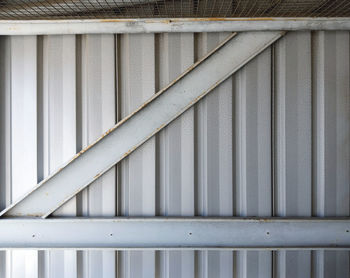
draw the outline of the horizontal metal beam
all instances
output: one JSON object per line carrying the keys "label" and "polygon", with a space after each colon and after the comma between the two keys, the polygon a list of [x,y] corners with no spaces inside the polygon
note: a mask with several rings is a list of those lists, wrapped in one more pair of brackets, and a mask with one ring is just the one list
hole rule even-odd
{"label": "horizontal metal beam", "polygon": [[101,138],[75,156],[72,160],[41,183],[25,196],[3,211],[0,215],[13,216],[27,216],[46,217],[104,173],[129,154],[206,95],[240,68],[282,36],[284,32],[248,32],[230,36],[207,56],[191,67],[164,89],[159,92],[152,98],[141,106],[137,110],[104,134]]}
{"label": "horizontal metal beam", "polygon": [[205,218],[129,218],[91,219],[87,218],[55,219],[4,219],[0,221],[0,249],[17,248],[52,249],[58,248],[87,249],[192,249],[318,249],[350,249],[350,218],[342,219],[275,219]]}
{"label": "horizontal metal beam", "polygon": [[251,31],[265,31],[282,30],[286,31],[305,30],[350,30],[350,18],[197,18],[179,19],[129,19],[83,20],[53,20],[0,21],[0,35],[29,35],[60,34],[82,34],[105,33],[117,34],[120,33],[152,33],[175,32],[228,32]]}

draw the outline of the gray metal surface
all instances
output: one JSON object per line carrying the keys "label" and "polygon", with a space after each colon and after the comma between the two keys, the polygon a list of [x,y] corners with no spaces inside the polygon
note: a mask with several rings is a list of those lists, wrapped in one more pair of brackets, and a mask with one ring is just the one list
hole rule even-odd
{"label": "gray metal surface", "polygon": [[139,218],[71,218],[39,220],[35,219],[5,219],[0,222],[0,249],[11,248],[86,249],[208,249],[238,249],[242,248],[255,249],[338,249],[350,249],[350,219],[277,219],[259,218],[255,219],[233,218],[164,218],[160,217],[152,218]]}
{"label": "gray metal surface", "polygon": [[[232,195],[233,187],[228,185],[232,182],[231,178],[232,168],[232,157],[226,150],[232,149],[231,139],[232,135],[231,121],[232,117],[232,97],[232,84],[230,78],[217,89],[220,94],[212,95],[208,95],[195,109],[196,126],[197,130],[196,135],[198,139],[195,151],[196,171],[198,171],[195,177],[195,190],[197,198],[195,196],[195,211],[196,215],[214,216],[219,215],[231,216],[233,209],[233,202],[232,198],[227,198]],[[202,276],[208,274],[213,275],[217,271],[219,277],[232,275],[234,259],[232,252],[224,251],[200,251],[197,256],[197,262]],[[216,44],[225,38],[226,33],[214,34],[201,34],[198,38],[198,50],[197,54],[200,58],[208,51],[214,48]]]}
{"label": "gray metal surface", "polygon": [[[234,193],[236,204],[236,215],[243,216],[253,215],[260,216],[270,216],[272,213],[271,200],[272,196],[271,155],[271,143],[272,126],[270,121],[271,113],[271,79],[272,75],[271,48],[269,48],[256,59],[236,75],[234,89],[236,93],[235,104],[234,108],[236,112],[234,118],[235,128],[235,140],[236,152],[235,150],[236,172],[235,178],[236,190]],[[239,276],[247,275],[252,277],[261,275],[264,276],[270,276],[272,272],[272,252],[266,251],[240,251],[236,255],[237,272]]]}
{"label": "gray metal surface", "polygon": [[[37,185],[33,191],[26,194],[13,204],[0,213],[0,216],[21,216],[46,217],[56,210],[63,204],[72,198],[89,184],[97,179],[118,162],[127,156],[160,130],[175,119],[247,63],[284,34],[283,32],[255,32],[230,35],[207,56],[190,68],[141,106],[134,109],[128,118],[107,131],[96,141],[86,147],[64,165],[59,168],[56,172],[50,175]],[[61,93],[70,95],[65,88],[61,88]],[[70,101],[71,105],[75,106],[74,101]],[[52,138],[61,141],[57,136]],[[208,76],[203,81],[202,76]],[[51,102],[57,104],[59,100]],[[63,129],[59,134],[64,134]],[[65,130],[71,130],[68,126]],[[132,72],[137,74],[136,70]]]}
{"label": "gray metal surface", "polygon": [[[120,96],[118,105],[119,109],[118,120],[124,119],[138,107],[150,98],[156,93],[156,46],[154,34],[145,34],[139,35],[126,34],[121,36],[118,42],[118,61],[120,64],[118,75]],[[118,206],[118,215],[133,216],[155,216],[156,212],[156,140],[154,136],[119,164],[118,171],[119,185],[117,194],[120,196]],[[118,275],[122,277],[155,277],[156,269],[156,253],[154,250],[137,252],[133,251],[122,252],[118,253]]]}
{"label": "gray metal surface", "polygon": [[[179,118],[174,121],[157,135],[156,155],[155,159],[159,161],[159,190],[157,194],[157,209],[158,215],[175,216],[194,216],[195,211],[194,204],[195,187],[194,186],[194,157],[195,147],[194,140],[195,110],[193,106]],[[157,42],[159,46],[159,78],[157,87],[163,87],[174,79],[195,61],[194,43],[195,39],[195,35],[191,33],[188,34],[182,33],[176,34],[166,34],[158,38]],[[195,267],[195,251],[191,250],[184,251],[160,251],[159,256],[160,276],[183,277],[194,273]],[[224,35],[225,39],[229,34],[228,33]]]}
{"label": "gray metal surface", "polygon": [[[116,61],[115,56],[115,40],[114,35],[90,35],[82,37],[80,48],[77,54],[77,64],[81,63],[81,70],[77,74],[81,81],[81,88],[77,88],[80,93],[77,96],[78,107],[76,111],[80,112],[77,116],[77,150],[80,150],[97,139],[106,130],[114,126],[116,122],[116,101],[117,97],[115,94],[116,87],[115,74]],[[93,183],[78,196],[78,214],[82,216],[97,217],[105,216],[106,217],[114,216],[117,199],[116,190],[116,169],[114,167]],[[116,259],[116,255],[114,251],[105,251],[101,252],[91,251],[85,251],[78,255],[78,272],[84,277],[99,277],[104,278],[116,276],[116,270],[115,265]],[[76,271],[71,274],[76,277]]]}
{"label": "gray metal surface", "polygon": [[[349,62],[349,32],[340,32],[332,33],[322,32],[317,34],[313,38],[314,50],[315,58],[313,62],[313,67],[317,69],[314,73],[313,86],[316,96],[313,100],[314,110],[314,126],[313,141],[314,141],[313,156],[314,162],[317,161],[313,172],[314,186],[314,193],[313,213],[317,216],[325,216],[336,215],[338,216],[349,215],[349,199],[350,161],[349,157],[350,149],[350,128],[349,124],[350,114],[349,78],[345,77],[350,75]],[[324,273],[328,276],[332,275],[330,269],[334,269],[334,271],[338,277],[349,277],[349,263],[348,254],[343,252],[337,253],[331,252],[319,251],[313,254],[314,266],[313,272],[317,275]],[[347,119],[345,122],[340,119]]]}
{"label": "gray metal surface", "polygon": [[[310,117],[312,108],[311,103],[311,32],[300,32],[291,34],[276,44],[275,68],[276,72],[275,81],[275,99],[274,110],[276,114],[275,127],[275,162],[274,166],[275,174],[275,206],[274,215],[283,217],[292,216],[312,216],[312,200],[311,195],[312,185],[311,181],[312,167],[311,155],[312,151],[312,118]],[[276,268],[281,275],[289,275],[297,277],[311,277],[311,251],[281,251],[276,253]]]}
{"label": "gray metal surface", "polygon": [[[243,197],[254,207],[264,203],[258,211],[247,210],[247,216],[261,215],[314,216],[349,215],[349,147],[349,36],[348,32],[303,32],[289,33],[277,43],[216,89],[217,97],[203,99],[193,108],[193,120],[185,114],[155,137],[154,145],[126,163],[133,166],[122,172],[124,159],[111,179],[95,186],[98,193],[89,194],[89,203],[101,208],[103,203],[109,209],[97,211],[95,216],[128,215],[166,215],[179,216],[204,215],[204,207],[210,207],[212,216],[241,215],[236,208]],[[133,110],[131,106],[122,113],[122,105],[139,105],[142,101],[141,92],[132,90],[142,79],[142,94],[146,99],[182,71],[180,64],[186,67],[206,53],[204,46],[213,47],[225,34],[189,34],[155,34],[75,36],[75,47],[63,49],[53,48],[54,56],[76,55],[76,90],[77,101],[75,106],[77,151],[81,150],[82,142],[81,120],[98,126],[104,119],[119,120]],[[310,277],[309,271],[316,277],[349,277],[349,252],[331,251],[306,251],[269,252],[265,255],[254,251],[188,251],[137,251],[127,252],[75,251],[76,260],[68,256],[52,257],[50,265],[58,265],[49,272],[42,272],[48,263],[40,255],[38,264],[34,251],[18,251],[16,259],[11,259],[10,252],[0,252],[0,277],[97,277],[116,277],[174,277],[258,277],[260,272],[265,277]],[[11,119],[11,110],[21,113],[28,126],[37,123],[36,131],[31,129],[21,141],[34,136],[40,143],[42,123],[36,119],[42,117],[42,111],[32,114],[26,109],[17,108],[18,103],[14,100],[18,95],[11,91],[11,78],[15,80],[17,71],[11,53],[24,63],[28,60],[38,60],[28,64],[27,77],[37,71],[37,82],[25,87],[19,97],[37,87],[37,99],[43,82],[41,52],[37,52],[42,42],[38,36],[36,44],[24,37],[18,40],[13,37],[0,37],[0,80],[1,130],[0,134],[1,172],[0,197],[2,209],[11,202],[11,168],[21,167],[21,175],[36,175],[42,180],[42,156],[25,149],[26,156],[38,167],[37,171],[23,160],[14,159],[11,146],[11,127],[21,124]],[[257,84],[256,92],[269,89],[271,112],[264,134],[269,134],[268,128],[271,124],[271,141],[260,135],[255,138],[250,135],[257,127],[252,124],[262,117],[250,112],[244,114],[238,103],[238,92],[242,71],[249,67],[249,78]],[[248,166],[256,162],[257,145],[264,141],[272,153],[263,169],[271,162],[271,203],[266,202],[266,192],[256,195],[254,190],[240,193],[247,183],[237,184],[238,172],[242,182],[260,173],[259,169],[251,167],[244,171],[239,163],[244,162]],[[210,175],[202,174],[208,181],[204,192],[198,178],[199,168],[208,169],[208,165],[215,165]],[[96,89],[89,91],[96,99],[84,98],[85,104],[81,104],[81,87],[88,83]],[[247,97],[245,107],[267,107],[266,103],[256,94],[256,99]],[[238,134],[242,134],[239,140],[244,144],[246,136],[250,136],[250,143],[240,153],[247,154],[237,161]],[[112,97],[95,95],[100,84],[116,92]],[[160,139],[163,132],[167,134],[168,144],[160,149]],[[78,215],[82,215],[82,200],[80,195],[76,203]],[[149,195],[139,199],[139,188],[144,188]],[[102,113],[113,101],[117,102],[107,115]],[[282,126],[284,122],[295,130],[291,134]],[[220,185],[213,178],[213,173],[221,174]],[[15,52],[14,42],[27,51]],[[218,148],[217,140],[226,146],[227,151]],[[88,72],[81,76],[83,64],[88,66]],[[212,122],[221,124],[218,128],[210,129]],[[60,70],[68,61],[58,64],[55,69]],[[56,114],[58,127],[63,116]],[[165,81],[166,72],[173,72],[169,79]],[[211,108],[200,112],[199,105]],[[176,180],[180,178],[187,186],[183,187]],[[115,88],[109,84],[115,75]],[[252,86],[245,90],[254,96]],[[83,114],[80,107],[91,107]],[[178,168],[184,162],[189,163],[185,168]],[[30,190],[24,184],[20,184],[24,191]],[[206,158],[206,162],[200,164],[200,157]],[[43,104],[43,109],[51,110],[47,104]],[[209,124],[202,124],[205,115]],[[204,145],[203,138],[212,138]],[[210,164],[213,158],[221,163]],[[150,164],[154,170],[146,172]],[[166,191],[161,190],[161,179]],[[181,122],[181,129],[174,127]],[[137,77],[132,73],[138,69]],[[280,156],[288,153],[286,159]],[[102,70],[106,65],[108,72]],[[48,84],[54,82],[50,77]],[[53,142],[51,148],[56,148]]]}
{"label": "gray metal surface", "polygon": [[[71,158],[76,152],[76,143],[77,125],[75,109],[76,105],[76,74],[75,70],[76,60],[76,54],[74,50],[76,44],[76,40],[75,36],[47,36],[39,39],[37,48],[41,66],[40,71],[42,82],[38,84],[37,104],[37,111],[39,111],[38,121],[39,125],[38,130],[39,134],[38,149],[39,158],[38,173],[38,178],[40,181],[50,175],[61,165]],[[45,275],[49,277],[60,277],[61,273],[60,270],[64,268],[64,277],[73,277],[76,272],[76,267],[77,257],[76,252],[68,251],[41,251],[39,254],[39,263],[38,267],[39,275]],[[76,204],[76,198],[74,198],[56,212],[56,216],[74,217],[77,211]],[[57,53],[62,53],[62,55],[57,55]]]}
{"label": "gray metal surface", "polygon": [[350,17],[342,18],[238,18],[173,18],[151,19],[127,19],[105,20],[62,20],[54,21],[50,20],[20,21],[12,21],[0,20],[0,35],[52,35],[75,34],[95,34],[100,33],[104,34],[127,33],[155,33],[178,32],[228,32],[251,31],[270,31],[274,30],[278,31],[282,30],[286,31],[307,30],[350,30]]}
{"label": "gray metal surface", "polygon": [[[1,66],[5,76],[4,88],[1,92],[2,99],[1,103],[5,98],[6,108],[3,115],[2,120],[6,127],[4,139],[9,140],[7,144],[1,145],[5,152],[6,160],[2,164],[2,171],[4,180],[2,181],[4,197],[2,205],[7,204],[18,198],[31,187],[28,183],[37,182],[37,115],[36,88],[37,73],[35,69],[37,60],[37,41],[35,36],[26,36],[2,40],[6,55],[2,58],[4,62]],[[37,272],[38,262],[38,253],[35,251],[21,251],[9,251],[6,256],[6,269],[3,264],[1,268],[12,273],[13,277],[30,277]],[[21,265],[27,265],[31,270],[22,269]]]}

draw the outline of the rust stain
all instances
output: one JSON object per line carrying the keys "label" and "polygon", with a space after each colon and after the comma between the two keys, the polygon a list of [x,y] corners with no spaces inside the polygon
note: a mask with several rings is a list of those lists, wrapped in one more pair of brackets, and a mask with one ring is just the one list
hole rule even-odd
{"label": "rust stain", "polygon": [[113,127],[108,130],[100,137],[94,142],[87,146],[87,147],[83,149],[74,156],[66,165],[66,166],[58,170],[55,174],[56,174],[62,170],[73,161],[79,157],[81,155],[87,151],[95,145],[101,140],[105,137],[110,133],[116,129],[119,125],[118,123],[117,125]]}
{"label": "rust stain", "polygon": [[[84,153],[94,146],[105,137],[112,132],[117,130],[120,126],[126,122],[161,95],[165,92],[172,86],[180,80],[185,76],[192,70],[204,61],[210,56],[219,48],[225,44],[234,37],[237,33],[233,33],[228,39],[221,43],[219,47],[216,48],[190,67],[177,78],[174,80],[167,86],[154,95],[140,106],[136,110],[120,121],[113,127],[108,130],[99,138],[94,142],[82,150],[74,156],[71,160],[66,163],[64,167],[61,168],[39,184],[38,188],[45,182],[46,182],[50,179],[56,175],[65,168],[71,163]],[[210,89],[206,91],[191,102],[190,107],[199,100],[210,91],[214,88],[210,88]],[[122,159],[129,155],[132,152],[142,144],[138,144],[124,154],[121,158]],[[150,138],[166,125],[162,123],[162,125],[154,131],[151,135],[147,137],[145,141],[146,141]],[[215,84],[214,89],[221,81],[221,80]],[[127,20],[134,23],[138,21],[132,20]],[[78,189],[77,193],[81,191],[83,189]],[[124,19],[122,20],[113,20],[116,21],[125,21]],[[95,177],[95,179],[98,178],[100,174]],[[196,19],[199,21],[205,19]],[[176,117],[181,114],[180,112]],[[166,20],[167,22],[172,20]],[[62,204],[66,202],[66,199]],[[186,109],[188,109],[188,105]]]}
{"label": "rust stain", "polygon": [[102,138],[106,136],[114,130],[114,128],[115,127],[111,128],[104,133],[101,137]]}
{"label": "rust stain", "polygon": [[147,19],[143,20],[127,19],[101,19],[100,22],[104,22],[108,23],[119,22],[124,23],[122,22],[129,23],[162,23],[169,24],[173,23],[192,22],[217,22],[224,21],[228,22],[243,21],[271,21],[282,20],[280,19],[279,19],[268,17],[244,18],[227,18],[216,17],[212,18],[194,18],[186,19],[182,18],[162,19],[157,20]]}
{"label": "rust stain", "polygon": [[156,129],[157,132],[166,126],[164,125],[166,124],[162,124],[161,126]]}
{"label": "rust stain", "polygon": [[133,147],[133,148],[129,150],[123,154],[122,158],[125,158],[127,156],[137,148],[135,147]]}
{"label": "rust stain", "polygon": [[132,19],[102,19],[98,21],[101,22],[138,22]]}
{"label": "rust stain", "polygon": [[40,213],[30,213],[32,214],[27,214],[24,216],[31,217],[40,217],[43,215]]}
{"label": "rust stain", "polygon": [[259,219],[259,222],[263,222],[266,223],[271,222],[271,220],[266,218],[261,218],[263,219]]}
{"label": "rust stain", "polygon": [[[213,22],[222,21],[265,21],[274,20],[274,18],[263,18],[265,17],[259,18],[219,18],[221,17],[217,18],[213,17],[215,18],[194,18],[188,21],[191,22],[196,22],[215,21]],[[175,22],[182,21],[184,20],[181,20],[173,19],[175,20],[171,20]]]}
{"label": "rust stain", "polygon": [[157,20],[147,19],[143,20],[133,19],[102,19],[98,21],[100,22],[113,23],[113,22],[128,23],[166,23],[166,24],[171,22],[173,20],[169,19],[163,19]]}
{"label": "rust stain", "polygon": [[95,175],[94,179],[100,178],[99,177],[103,174],[99,173],[97,173],[99,174]]}
{"label": "rust stain", "polygon": [[56,172],[57,173],[63,170],[63,168],[59,168]]}
{"label": "rust stain", "polygon": [[80,151],[79,154],[82,154],[88,150],[94,145],[92,144],[88,146]]}

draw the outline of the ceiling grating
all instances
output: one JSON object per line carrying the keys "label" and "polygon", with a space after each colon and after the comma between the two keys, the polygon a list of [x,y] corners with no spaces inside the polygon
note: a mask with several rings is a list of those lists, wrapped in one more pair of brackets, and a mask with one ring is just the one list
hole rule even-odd
{"label": "ceiling grating", "polygon": [[44,0],[0,0],[0,19],[5,20],[65,19],[94,19],[139,18],[177,18],[228,17],[340,17],[350,17],[350,0],[157,0]]}

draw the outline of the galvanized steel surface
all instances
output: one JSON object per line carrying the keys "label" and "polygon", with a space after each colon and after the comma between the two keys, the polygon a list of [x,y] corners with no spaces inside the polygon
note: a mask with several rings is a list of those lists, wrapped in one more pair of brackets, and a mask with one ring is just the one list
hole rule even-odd
{"label": "galvanized steel surface", "polygon": [[58,249],[79,250],[156,250],[179,250],[183,251],[192,250],[301,250],[350,250],[350,218],[327,218],[255,218],[211,217],[157,217],[146,217],[84,218],[57,218],[41,219],[35,218],[13,219],[1,219],[0,224],[0,250],[25,249],[54,250]]}
{"label": "galvanized steel surface", "polygon": [[[349,216],[350,147],[349,142],[349,32],[299,32],[289,34],[259,56],[137,151],[96,182],[60,213],[66,215],[109,216],[113,215],[136,216],[144,215],[263,216]],[[168,34],[0,37],[1,102],[1,164],[1,204],[2,208],[43,178],[73,153],[78,151],[133,110],[225,38],[228,34]],[[89,251],[85,252],[65,251],[14,251],[1,254],[0,277],[34,277],[173,277],[311,277],[349,277],[349,253],[336,251],[143,251],[113,252]]]}
{"label": "galvanized steel surface", "polygon": [[94,34],[98,33],[105,34],[122,34],[126,33],[130,34],[141,33],[188,33],[211,32],[229,32],[252,31],[281,31],[328,30],[337,31],[350,29],[350,17],[338,18],[298,18],[294,17],[292,18],[173,18],[151,19],[117,19],[103,20],[99,19],[73,20],[0,20],[0,35],[57,35],[80,34]]}
{"label": "galvanized steel surface", "polygon": [[[112,128],[107,131],[94,142],[81,150],[78,154],[67,160],[68,162],[38,184],[33,191],[29,192],[0,213],[0,216],[25,216],[46,218],[61,206],[120,161],[131,153],[194,105],[228,78],[271,45],[285,33],[283,32],[272,32],[248,32],[230,35],[211,52],[198,62],[191,66],[187,70],[150,99],[143,103],[125,118]],[[203,76],[208,76],[204,81]]]}

